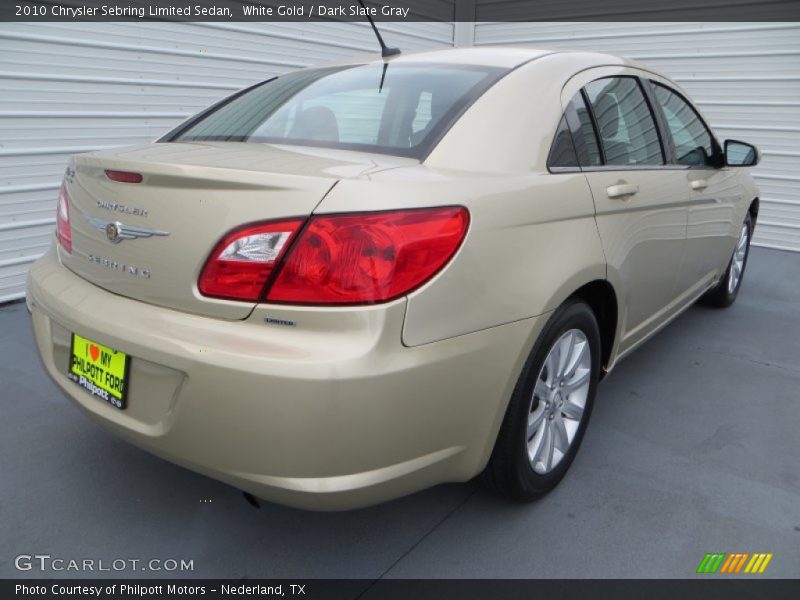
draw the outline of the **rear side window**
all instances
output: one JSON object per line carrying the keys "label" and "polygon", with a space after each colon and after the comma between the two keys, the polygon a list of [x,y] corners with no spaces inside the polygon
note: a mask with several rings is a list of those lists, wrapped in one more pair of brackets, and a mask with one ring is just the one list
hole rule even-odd
{"label": "rear side window", "polygon": [[561,120],[554,139],[548,159],[548,166],[551,168],[574,168],[578,167],[578,160],[570,131],[567,122],[566,115]]}
{"label": "rear side window", "polygon": [[576,122],[573,127],[576,133],[576,144],[580,165],[586,167],[598,166],[602,164],[602,158],[598,144],[597,138],[589,111],[583,98],[582,94],[578,93],[571,101],[568,113],[573,109],[576,118]]}
{"label": "rear side window", "polygon": [[282,76],[251,89],[214,109],[196,121],[167,136],[168,141],[236,141],[318,146],[375,152],[420,158],[426,154],[468,106],[508,70],[484,66],[427,63],[413,64],[382,63],[299,71]]}
{"label": "rear side window", "polygon": [[655,97],[663,112],[675,147],[678,164],[694,166],[715,166],[715,157],[713,139],[711,134],[693,108],[682,97],[660,84],[653,82],[653,86]]}
{"label": "rear side window", "polygon": [[594,116],[607,165],[631,166],[644,165],[662,165],[664,161],[655,121],[644,94],[637,80],[632,77],[615,77],[601,79],[590,83],[585,88]]}

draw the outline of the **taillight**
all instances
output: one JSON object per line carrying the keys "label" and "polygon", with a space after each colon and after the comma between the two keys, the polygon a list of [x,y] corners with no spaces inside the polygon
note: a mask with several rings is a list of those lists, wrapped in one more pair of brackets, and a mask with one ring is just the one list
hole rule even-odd
{"label": "taillight", "polygon": [[143,179],[142,173],[112,170],[105,170],[106,176],[110,179],[118,182],[129,183],[141,183]]}
{"label": "taillight", "polygon": [[291,249],[266,296],[266,301],[302,304],[366,304],[388,301],[406,294],[428,281],[451,259],[464,239],[469,221],[469,213],[464,207],[443,207],[439,208],[313,217]]}
{"label": "taillight", "polygon": [[261,296],[266,283],[295,234],[303,223],[303,218],[281,221],[256,224],[237,229],[226,235],[213,250],[202,271],[198,283],[199,290],[203,295],[230,300],[257,301]]}
{"label": "taillight", "polygon": [[223,299],[304,304],[346,305],[385,302],[409,293],[429,280],[451,259],[464,239],[469,223],[469,212],[463,207],[438,208],[321,216],[313,216],[303,229],[304,220],[300,219],[255,224],[232,231],[215,247],[200,275],[198,287],[202,294]]}
{"label": "taillight", "polygon": [[70,221],[70,200],[64,183],[59,190],[57,202],[56,236],[61,246],[68,252],[72,253],[72,233]]}

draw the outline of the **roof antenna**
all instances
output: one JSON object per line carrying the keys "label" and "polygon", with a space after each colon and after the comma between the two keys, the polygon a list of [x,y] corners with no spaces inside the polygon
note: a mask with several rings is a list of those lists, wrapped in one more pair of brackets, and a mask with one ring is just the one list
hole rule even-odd
{"label": "roof antenna", "polygon": [[385,78],[388,66],[388,62],[384,62],[383,67],[378,93],[381,93],[385,80]]}
{"label": "roof antenna", "polygon": [[387,47],[372,18],[365,6],[363,0],[358,0],[376,36],[381,47],[381,53],[383,58],[385,58],[400,54],[401,50],[395,47]]}

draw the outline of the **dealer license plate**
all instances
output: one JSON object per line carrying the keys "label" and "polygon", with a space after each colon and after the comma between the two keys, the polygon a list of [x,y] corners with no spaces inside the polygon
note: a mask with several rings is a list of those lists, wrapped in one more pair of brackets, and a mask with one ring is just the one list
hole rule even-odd
{"label": "dealer license plate", "polygon": [[129,357],[124,353],[113,349],[73,333],[72,338],[68,377],[93,395],[99,397],[119,409],[125,409],[128,388],[129,364]]}

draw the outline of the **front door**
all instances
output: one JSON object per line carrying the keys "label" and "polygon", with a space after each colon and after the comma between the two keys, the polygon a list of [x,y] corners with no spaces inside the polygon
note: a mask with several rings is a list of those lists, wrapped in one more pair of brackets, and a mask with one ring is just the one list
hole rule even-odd
{"label": "front door", "polygon": [[651,88],[658,107],[661,111],[675,150],[674,162],[682,169],[681,181],[687,201],[688,208],[687,237],[682,264],[678,278],[678,290],[688,296],[696,296],[721,276],[729,261],[741,227],[737,206],[742,205],[738,179],[730,169],[721,168],[722,160],[721,152],[710,131],[694,108],[678,93],[665,84],[653,81]]}

